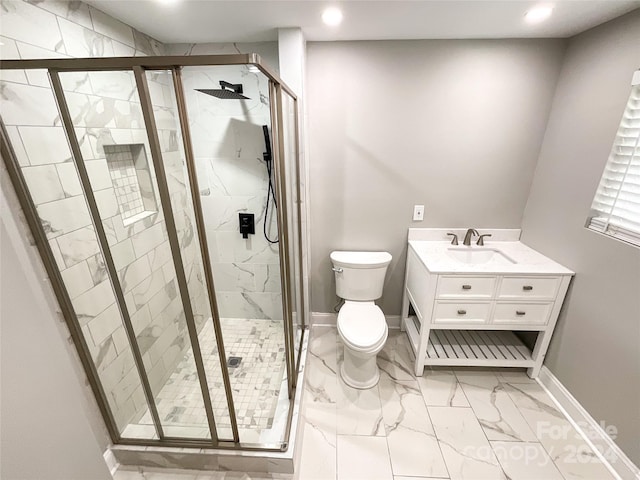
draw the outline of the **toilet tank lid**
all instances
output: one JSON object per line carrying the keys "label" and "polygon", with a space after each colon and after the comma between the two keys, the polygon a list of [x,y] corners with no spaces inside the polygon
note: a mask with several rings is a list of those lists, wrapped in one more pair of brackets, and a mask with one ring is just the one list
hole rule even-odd
{"label": "toilet tank lid", "polygon": [[330,254],[331,260],[335,265],[350,268],[369,268],[382,267],[387,265],[391,262],[392,258],[391,254],[387,252],[366,252],[344,251],[335,251]]}

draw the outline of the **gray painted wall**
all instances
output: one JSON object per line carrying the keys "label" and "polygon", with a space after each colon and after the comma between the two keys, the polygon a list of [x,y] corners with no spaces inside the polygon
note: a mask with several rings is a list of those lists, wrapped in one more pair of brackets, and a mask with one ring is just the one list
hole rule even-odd
{"label": "gray painted wall", "polygon": [[619,429],[618,444],[637,465],[640,461],[640,250],[587,230],[583,227],[628,97],[632,73],[640,67],[640,10],[573,38],[569,43],[523,222],[523,241],[574,270],[576,275],[550,347],[545,363],[593,417]]}
{"label": "gray painted wall", "polygon": [[[407,227],[472,227],[519,228],[562,61],[565,44],[562,40],[387,41],[308,43],[308,92],[310,155],[310,176],[311,298],[313,311],[330,312],[336,302],[334,280],[328,256],[333,249],[387,250],[394,256],[380,304],[386,314],[399,314],[404,273]],[[425,221],[411,221],[414,204],[425,204]]]}
{"label": "gray painted wall", "polygon": [[[46,300],[45,291],[25,253],[25,246],[12,244],[22,240],[14,225],[6,225],[10,212],[4,211],[0,231],[0,347],[1,357],[0,416],[2,420],[0,431],[0,478],[30,480],[106,480],[111,478],[102,455],[103,439],[94,433],[87,409],[87,396],[60,332],[60,320]],[[13,226],[13,236],[6,233]]]}

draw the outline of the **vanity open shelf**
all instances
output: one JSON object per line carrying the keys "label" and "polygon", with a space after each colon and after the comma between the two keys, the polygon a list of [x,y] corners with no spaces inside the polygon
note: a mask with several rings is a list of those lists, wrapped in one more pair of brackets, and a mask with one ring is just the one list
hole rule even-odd
{"label": "vanity open shelf", "polygon": [[[481,247],[471,247],[472,256],[458,254],[466,247],[457,247],[453,256],[444,230],[432,229],[410,229],[401,326],[406,332],[415,356],[415,374],[421,376],[426,365],[451,366],[526,367],[531,377],[537,377],[545,355],[573,272],[519,242],[519,230],[492,231],[501,241],[488,243],[486,250],[493,255],[485,255]],[[533,342],[524,342],[521,332],[533,332],[536,336]]]}
{"label": "vanity open shelf", "polygon": [[[535,366],[531,351],[513,332],[505,330],[465,330],[431,329],[428,338],[424,365],[447,366],[481,366],[520,367],[529,368]],[[414,354],[417,358],[418,347],[420,340],[419,322],[415,316],[411,316],[406,321],[405,326]]]}

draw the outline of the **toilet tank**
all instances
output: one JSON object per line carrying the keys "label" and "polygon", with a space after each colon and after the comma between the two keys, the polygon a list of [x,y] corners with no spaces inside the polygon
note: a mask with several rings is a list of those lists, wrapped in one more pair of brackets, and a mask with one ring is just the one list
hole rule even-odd
{"label": "toilet tank", "polygon": [[330,256],[335,274],[337,295],[345,300],[360,301],[372,301],[381,298],[386,271],[393,257],[387,252],[369,252],[333,251]]}

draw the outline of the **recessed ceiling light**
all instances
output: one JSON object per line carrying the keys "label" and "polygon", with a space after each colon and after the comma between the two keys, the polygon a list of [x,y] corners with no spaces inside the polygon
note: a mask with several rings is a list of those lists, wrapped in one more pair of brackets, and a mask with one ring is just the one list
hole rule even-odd
{"label": "recessed ceiling light", "polygon": [[525,13],[525,20],[529,23],[538,23],[543,21],[549,18],[553,10],[552,6],[544,5],[535,7]]}
{"label": "recessed ceiling light", "polygon": [[166,5],[170,5],[178,2],[178,0],[157,0],[158,2],[163,4]]}
{"label": "recessed ceiling light", "polygon": [[322,19],[325,24],[331,26],[336,26],[340,24],[343,18],[343,14],[342,14],[341,10],[335,7],[330,7],[325,9],[322,15]]}

